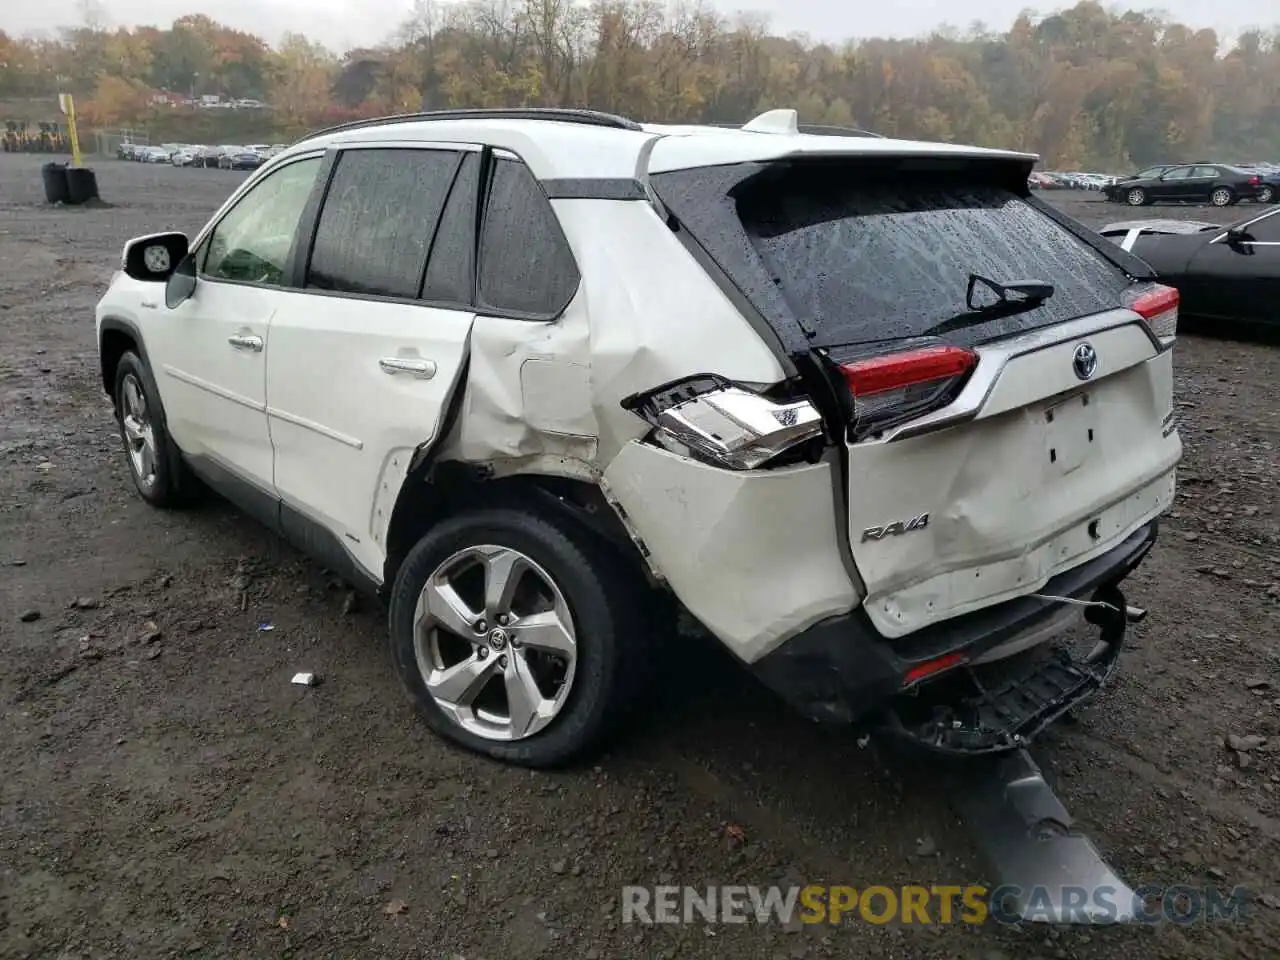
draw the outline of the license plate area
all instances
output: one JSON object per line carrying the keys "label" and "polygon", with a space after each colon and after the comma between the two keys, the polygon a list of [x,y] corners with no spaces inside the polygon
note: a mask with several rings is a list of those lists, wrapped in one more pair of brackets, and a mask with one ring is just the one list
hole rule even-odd
{"label": "license plate area", "polygon": [[1078,468],[1087,461],[1099,444],[1094,408],[1088,393],[1080,393],[1045,409],[1045,466],[1051,475],[1061,476]]}

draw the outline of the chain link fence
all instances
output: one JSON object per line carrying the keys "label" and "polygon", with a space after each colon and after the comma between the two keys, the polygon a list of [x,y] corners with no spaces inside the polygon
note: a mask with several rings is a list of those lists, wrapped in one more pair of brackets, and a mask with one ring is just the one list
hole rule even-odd
{"label": "chain link fence", "polygon": [[95,130],[94,135],[94,147],[93,152],[100,156],[113,157],[121,157],[121,145],[127,143],[143,145],[150,145],[149,135],[143,130],[122,128],[113,130]]}

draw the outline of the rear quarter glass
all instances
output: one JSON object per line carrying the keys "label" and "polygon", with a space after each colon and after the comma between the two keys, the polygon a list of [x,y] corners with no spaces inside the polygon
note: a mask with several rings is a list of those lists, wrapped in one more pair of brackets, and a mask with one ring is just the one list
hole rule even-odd
{"label": "rear quarter glass", "polygon": [[[999,178],[978,173],[855,176],[844,164],[783,164],[736,183],[727,198],[735,228],[709,231],[698,239],[751,298],[752,288],[772,287],[756,306],[768,319],[782,323],[778,303],[809,331],[814,346],[850,345],[940,335],[950,342],[972,345],[1115,308],[1131,279],[1114,263],[1034,207]],[[1053,284],[1054,295],[1032,310],[985,319],[967,316],[966,291],[971,273],[1000,282],[1035,280]],[[752,269],[761,270],[765,277],[750,277]],[[753,256],[740,256],[745,245]]]}

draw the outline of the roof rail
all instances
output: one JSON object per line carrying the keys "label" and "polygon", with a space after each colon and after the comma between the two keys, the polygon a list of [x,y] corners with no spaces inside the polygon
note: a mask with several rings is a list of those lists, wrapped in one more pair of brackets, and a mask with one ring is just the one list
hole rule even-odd
{"label": "roof rail", "polygon": [[565,108],[522,107],[518,108],[465,108],[436,110],[376,117],[352,121],[319,130],[304,137],[299,142],[339,132],[389,124],[443,120],[487,119],[541,120],[589,125],[636,131],[644,129],[637,122],[621,116],[589,109]]}

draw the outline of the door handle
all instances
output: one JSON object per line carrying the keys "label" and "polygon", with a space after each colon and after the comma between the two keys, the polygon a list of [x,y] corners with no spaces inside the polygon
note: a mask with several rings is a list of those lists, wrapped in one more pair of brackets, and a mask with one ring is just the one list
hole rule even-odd
{"label": "door handle", "polygon": [[228,343],[235,347],[249,349],[255,352],[259,352],[263,349],[264,343],[262,337],[247,335],[235,335],[228,338]]}
{"label": "door handle", "polygon": [[419,379],[431,379],[437,373],[437,366],[435,362],[429,359],[398,357],[382,358],[379,362],[382,371],[390,375],[405,373]]}

